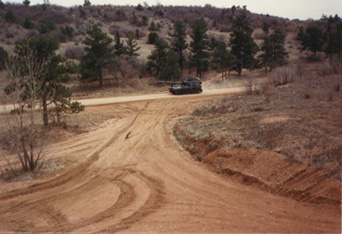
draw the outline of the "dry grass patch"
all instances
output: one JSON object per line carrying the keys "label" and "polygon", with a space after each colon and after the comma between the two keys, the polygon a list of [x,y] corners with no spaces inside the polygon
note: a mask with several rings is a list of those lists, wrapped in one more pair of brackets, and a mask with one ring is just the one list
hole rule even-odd
{"label": "dry grass patch", "polygon": [[[340,153],[342,149],[342,130],[341,126],[342,106],[342,92],[336,91],[335,86],[340,80],[340,76],[335,75],[323,77],[311,76],[296,79],[295,83],[279,86],[262,95],[253,95],[229,97],[208,105],[197,108],[190,116],[183,119],[178,124],[182,130],[181,134],[175,131],[175,135],[187,140],[183,144],[191,144],[183,148],[193,148],[194,155],[198,158],[197,151],[206,154],[212,152],[212,143],[216,142],[217,147],[226,146],[232,148],[236,147],[265,149],[285,155],[287,160],[298,161],[317,168],[328,170],[327,175],[337,178],[341,178],[342,163],[340,159]],[[305,94],[309,94],[311,98],[305,98]],[[206,148],[203,144],[208,144]]]}

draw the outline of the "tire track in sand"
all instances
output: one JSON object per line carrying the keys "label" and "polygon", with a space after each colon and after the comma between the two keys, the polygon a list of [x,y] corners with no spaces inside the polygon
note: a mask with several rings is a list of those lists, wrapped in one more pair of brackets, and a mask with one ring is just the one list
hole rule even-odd
{"label": "tire track in sand", "polygon": [[[4,193],[0,194],[0,200],[10,199],[15,197],[29,194],[44,190],[53,188],[61,185],[66,183],[77,176],[81,176],[91,164],[98,160],[99,154],[103,151],[117,139],[134,123],[140,114],[141,110],[140,110],[130,124],[125,128],[118,132],[113,134],[110,138],[98,147],[86,157],[88,159],[77,167],[56,178],[49,181],[33,185],[23,189],[19,189]],[[147,107],[149,103],[146,103],[143,109]]]}
{"label": "tire track in sand", "polygon": [[[142,219],[142,218],[160,208],[164,201],[163,196],[163,182],[148,176],[139,171],[135,171],[130,168],[124,167],[120,167],[115,169],[117,176],[110,179],[110,182],[116,185],[120,190],[120,194],[116,202],[110,207],[90,217],[73,222],[69,222],[67,217],[50,205],[51,202],[55,202],[61,199],[75,195],[93,184],[97,184],[102,179],[95,176],[91,179],[82,185],[69,191],[35,201],[25,200],[27,201],[13,206],[1,211],[9,214],[14,207],[17,211],[12,213],[13,220],[9,222],[8,228],[13,231],[20,232],[68,232],[110,219],[116,216],[120,217],[120,211],[134,202],[137,196],[134,190],[134,185],[124,181],[126,175],[133,175],[148,187],[149,191],[148,197],[140,209],[137,210],[119,222],[110,226],[104,230],[110,231],[117,230],[122,230],[126,228],[131,224]],[[17,197],[23,195],[28,195],[39,191],[43,191],[67,183],[68,181],[82,177],[91,164],[99,159],[99,154],[103,151],[125,132],[128,128],[124,128],[118,133],[111,137],[88,156],[88,159],[74,170],[66,173],[60,177],[46,182],[31,186],[25,189],[12,191],[1,195],[0,199],[5,200]],[[19,217],[17,210],[21,210],[21,213],[25,213],[25,210],[32,213],[43,215],[47,225],[43,226],[36,226],[31,222],[26,222],[26,216]],[[148,107],[148,102],[136,115],[129,125],[132,126],[139,116],[142,110]],[[101,178],[107,173],[101,173]],[[11,220],[11,216],[6,219]]]}

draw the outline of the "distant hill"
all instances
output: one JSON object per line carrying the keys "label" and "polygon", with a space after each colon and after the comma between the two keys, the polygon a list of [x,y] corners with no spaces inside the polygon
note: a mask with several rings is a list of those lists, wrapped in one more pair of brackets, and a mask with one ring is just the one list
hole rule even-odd
{"label": "distant hill", "polygon": [[[243,13],[247,14],[250,18],[251,26],[256,29],[262,27],[265,22],[268,26],[276,25],[289,32],[294,32],[302,22],[297,20],[291,20],[267,15],[255,14],[249,11],[245,8],[236,7],[228,8],[218,8],[207,5],[203,7],[167,6],[143,6],[139,4],[138,6],[113,6],[109,5],[97,6],[78,6],[69,8],[53,5],[42,5],[26,6],[22,4],[3,4],[0,8],[0,45],[6,49],[11,51],[15,42],[25,37],[30,37],[41,34],[45,34],[59,38],[60,41],[69,45],[72,43],[76,46],[80,44],[86,35],[86,30],[93,24],[98,24],[112,36],[117,30],[124,38],[129,30],[135,33],[139,30],[139,45],[147,44],[147,36],[149,32],[153,30],[158,31],[159,36],[167,38],[169,33],[172,31],[173,23],[178,20],[185,22],[188,26],[188,31],[191,32],[190,25],[198,19],[203,18],[208,24],[208,33],[209,37],[219,37],[215,39],[227,40],[228,36],[226,33],[230,32],[233,16]],[[146,57],[146,53],[152,48],[147,45],[142,47],[142,57]],[[154,29],[150,27],[152,22],[155,26]],[[256,39],[261,35],[255,34]]]}

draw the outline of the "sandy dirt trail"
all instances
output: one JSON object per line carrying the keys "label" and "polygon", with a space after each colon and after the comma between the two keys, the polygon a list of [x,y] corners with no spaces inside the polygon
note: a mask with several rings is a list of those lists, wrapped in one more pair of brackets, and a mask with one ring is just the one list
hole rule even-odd
{"label": "sandy dirt trail", "polygon": [[74,138],[51,146],[46,153],[48,157],[55,157],[65,162],[68,166],[53,177],[42,179],[24,188],[11,189],[0,194],[0,232],[79,232],[83,233],[96,232],[111,232],[196,233],[268,232],[324,232],[337,233],[341,231],[341,205],[315,204],[299,202],[289,198],[272,194],[244,185],[226,180],[210,171],[200,163],[193,161],[172,137],[172,126],[175,120],[191,111],[197,106],[208,102],[221,95],[228,95],[229,90],[203,93],[199,95],[173,96],[162,94],[162,98],[157,97],[114,100],[107,100],[104,104],[97,100],[83,102],[88,106],[86,111],[98,113],[105,112],[113,114],[113,119],[107,121],[94,131],[82,134]]}

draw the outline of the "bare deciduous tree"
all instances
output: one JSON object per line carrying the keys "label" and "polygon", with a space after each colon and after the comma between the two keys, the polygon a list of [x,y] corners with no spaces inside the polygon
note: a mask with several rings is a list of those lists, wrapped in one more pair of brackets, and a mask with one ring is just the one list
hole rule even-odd
{"label": "bare deciduous tree", "polygon": [[11,145],[17,156],[24,171],[33,170],[37,168],[42,158],[42,145],[39,139],[37,126],[35,125],[36,117],[35,109],[38,104],[37,102],[43,81],[38,78],[43,68],[43,62],[36,59],[35,52],[34,50],[27,50],[26,53],[19,57],[11,57],[8,62],[7,67],[8,74],[7,77],[8,82],[6,87],[3,102],[8,104],[3,106],[6,113],[6,126],[10,137]]}

